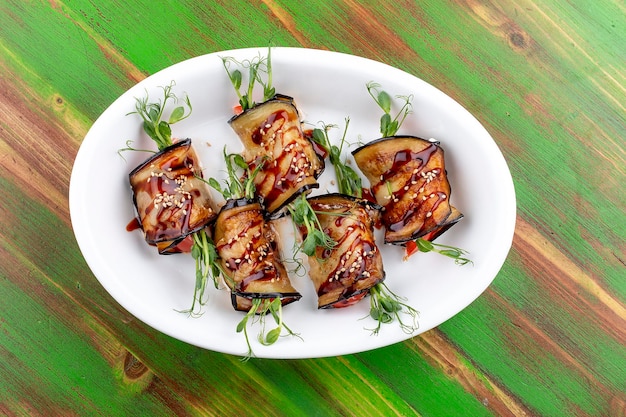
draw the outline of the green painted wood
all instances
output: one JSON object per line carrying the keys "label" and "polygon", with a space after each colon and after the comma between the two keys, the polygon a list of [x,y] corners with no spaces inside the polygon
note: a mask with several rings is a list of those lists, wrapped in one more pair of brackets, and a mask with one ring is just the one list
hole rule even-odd
{"label": "green painted wood", "polygon": [[[625,73],[626,8],[620,0],[589,2],[478,0],[421,2],[413,1],[311,1],[304,5],[283,0],[198,2],[194,1],[5,1],[0,5],[0,377],[0,414],[12,415],[386,415],[456,416],[461,415],[626,416],[626,330],[626,221],[625,168],[626,104]],[[464,311],[433,331],[387,348],[344,357],[294,361],[258,360],[242,363],[238,358],[196,348],[161,334],[133,318],[110,297],[90,273],[73,238],[67,204],[68,184],[73,158],[92,121],[122,92],[148,75],[183,59],[220,50],[267,45],[302,46],[351,53],[383,61],[424,79],[459,101],[486,126],[504,153],[513,175],[518,199],[518,223],[510,257],[488,291]]]}

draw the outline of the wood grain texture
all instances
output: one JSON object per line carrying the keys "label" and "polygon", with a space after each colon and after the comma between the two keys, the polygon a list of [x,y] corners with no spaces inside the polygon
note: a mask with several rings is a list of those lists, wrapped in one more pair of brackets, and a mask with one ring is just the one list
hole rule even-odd
{"label": "wood grain texture", "polygon": [[[622,0],[582,1],[478,0],[436,1],[310,1],[305,5],[284,0],[199,2],[193,1],[7,1],[0,4],[0,397],[0,414],[12,416],[89,415],[226,415],[615,416],[626,416],[626,201],[625,184],[626,90],[626,8]],[[517,226],[510,256],[490,288],[468,308],[436,329],[399,344],[359,354],[312,360],[253,360],[243,364],[238,358],[192,347],[149,328],[120,307],[97,282],[83,259],[72,235],[67,197],[70,172],[79,145],[94,120],[125,90],[152,73],[187,58],[226,49],[265,45],[270,41],[279,46],[300,46],[352,53],[385,62],[424,79],[461,103],[485,125],[505,155],[513,176],[518,200]]]}

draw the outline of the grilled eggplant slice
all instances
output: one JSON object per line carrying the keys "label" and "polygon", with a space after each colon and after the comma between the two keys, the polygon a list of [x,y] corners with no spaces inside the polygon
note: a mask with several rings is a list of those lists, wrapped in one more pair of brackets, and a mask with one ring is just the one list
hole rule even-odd
{"label": "grilled eggplant slice", "polygon": [[190,250],[191,244],[186,244],[193,233],[202,229],[215,218],[217,214],[214,209],[209,190],[206,184],[195,177],[202,175],[198,163],[198,159],[189,138],[165,148],[134,169],[129,176],[137,218],[148,244],[156,246],[160,254],[171,254]]}
{"label": "grilled eggplant slice", "polygon": [[262,203],[271,217],[276,218],[283,214],[287,205],[300,194],[318,187],[317,178],[324,169],[323,159],[316,153],[312,143],[302,132],[300,116],[292,98],[278,95],[273,98],[250,109],[232,118],[229,123],[241,140],[244,146],[243,156],[252,169],[262,162],[262,167],[254,180],[258,196],[262,199]]}
{"label": "grilled eggplant slice", "polygon": [[367,295],[370,288],[383,281],[385,276],[381,254],[376,245],[374,235],[374,226],[380,215],[380,207],[365,200],[341,194],[335,193],[310,198],[309,201],[316,214],[324,232],[338,243],[332,250],[317,246],[315,254],[309,257],[310,275],[318,295],[318,308],[336,308],[350,305]]}
{"label": "grilled eggplant slice", "polygon": [[224,278],[231,291],[231,298],[234,309],[240,311],[248,311],[252,305],[252,300],[257,298],[280,299],[283,306],[298,300],[302,296],[292,285],[281,259],[277,248],[276,235],[270,223],[265,219],[263,209],[257,201],[251,201],[245,198],[229,200],[222,208],[215,222],[214,239],[222,268],[226,275]]}
{"label": "grilled eggplant slice", "polygon": [[371,190],[376,202],[383,206],[382,221],[385,228],[385,243],[402,244],[418,238],[434,239],[462,218],[462,214],[450,204],[450,187],[445,170],[444,153],[438,142],[425,140],[414,136],[394,136],[376,140],[361,147],[352,152],[358,166],[370,182]]}

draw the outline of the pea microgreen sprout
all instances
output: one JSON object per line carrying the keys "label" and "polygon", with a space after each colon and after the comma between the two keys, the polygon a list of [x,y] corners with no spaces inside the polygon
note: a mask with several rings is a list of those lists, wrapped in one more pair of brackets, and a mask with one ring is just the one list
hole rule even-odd
{"label": "pea microgreen sprout", "polygon": [[[254,178],[262,167],[265,159],[261,159],[253,171],[240,154],[228,154],[225,147],[223,151],[224,159],[226,163],[226,171],[228,178],[224,180],[224,187],[214,178],[210,178],[206,182],[223,196],[225,200],[244,198],[251,200],[255,198],[255,191]],[[243,177],[237,176],[237,167],[245,172]]]}
{"label": "pea microgreen sprout", "polygon": [[413,98],[412,96],[397,96],[397,98],[403,100],[404,102],[397,114],[392,118],[391,114],[392,100],[390,95],[386,91],[379,89],[381,88],[380,84],[374,82],[370,82],[366,84],[366,86],[369,93],[384,113],[381,117],[380,122],[380,130],[383,137],[387,137],[395,135],[406,118],[411,112],[412,105],[411,102]]}
{"label": "pea microgreen sprout", "polygon": [[[227,279],[227,275],[218,262],[219,258],[216,247],[214,243],[207,233],[203,230],[194,234],[194,244],[192,247],[192,256],[196,262],[196,284],[194,296],[194,303],[189,311],[194,311],[195,302],[201,300],[208,281],[209,275],[213,280],[215,288],[218,288],[220,275]],[[260,168],[261,164],[251,173],[241,154],[226,154],[226,146],[223,152],[227,167],[228,180],[225,181],[226,187],[222,188],[217,180],[213,178],[206,180],[199,176],[195,177],[205,182],[220,193],[226,199],[234,198],[235,199],[244,197],[249,200],[254,198],[255,191],[253,181],[254,177]],[[243,182],[236,176],[234,164],[247,170],[247,179]]]}
{"label": "pea microgreen sprout", "polygon": [[304,226],[306,229],[306,235],[298,249],[308,256],[313,256],[318,246],[328,249],[332,249],[337,243],[323,231],[315,212],[306,198],[306,194],[302,194],[287,207],[294,223],[299,226]]}
{"label": "pea microgreen sprout", "polygon": [[247,328],[250,320],[255,321],[259,321],[262,329],[265,329],[265,319],[270,313],[278,326],[267,332],[263,330],[258,334],[258,342],[265,346],[269,346],[275,343],[281,335],[283,328],[292,336],[301,337],[295,333],[283,322],[282,315],[282,306],[280,298],[256,298],[252,300],[252,306],[241,321],[238,324],[236,330],[239,333],[243,332],[244,334],[248,350],[247,354],[241,359],[245,362],[253,356],[253,351],[250,342]]}
{"label": "pea microgreen sprout", "polygon": [[191,251],[192,258],[195,260],[196,280],[193,300],[191,308],[182,312],[190,314],[192,316],[200,316],[201,312],[198,309],[197,302],[201,306],[205,304],[205,292],[209,278],[212,278],[215,288],[219,287],[219,280],[222,270],[218,262],[218,256],[216,248],[212,240],[204,229],[193,234],[193,243]]}
{"label": "pea microgreen sprout", "polygon": [[[396,135],[402,124],[411,111],[413,96],[396,96],[404,102],[396,115],[392,120],[391,113],[392,99],[388,93],[381,89],[381,85],[374,82],[370,82],[366,84],[368,92],[384,113],[381,117],[380,126],[380,130],[383,137],[387,137]],[[456,264],[461,265],[465,265],[469,263],[474,263],[469,259],[464,257],[468,252],[460,248],[438,244],[434,243],[422,238],[417,238],[415,242],[417,249],[422,252],[434,252],[454,259]],[[388,195],[392,195],[391,185],[387,182]]]}
{"label": "pea microgreen sprout", "polygon": [[469,263],[474,264],[470,259],[464,257],[468,252],[462,249],[456,247],[439,244],[423,239],[417,239],[416,241],[417,247],[420,252],[428,252],[432,251],[451,258],[454,259],[456,264],[461,265],[465,265]]}
{"label": "pea microgreen sprout", "polygon": [[183,98],[184,105],[178,106],[173,109],[167,121],[163,119],[163,114],[168,101],[172,100],[176,103],[181,100],[172,92],[172,88],[176,85],[173,80],[169,85],[161,87],[163,91],[163,99],[156,102],[148,102],[149,98],[147,93],[143,98],[136,98],[136,110],[128,114],[139,114],[143,120],[143,128],[147,135],[154,140],[160,151],[173,144],[171,136],[171,125],[181,121],[189,117],[192,111],[192,107],[189,99],[187,95]]}
{"label": "pea microgreen sprout", "polygon": [[[404,299],[394,293],[383,283],[379,283],[370,289],[370,317],[377,321],[377,326],[371,330],[374,335],[378,334],[383,324],[391,323],[397,320],[401,328],[405,333],[410,334],[414,333],[418,328],[417,317],[419,313],[412,307],[404,302]],[[402,317],[400,313],[408,314],[413,319],[410,325],[403,322]]]}
{"label": "pea microgreen sprout", "polygon": [[[381,282],[370,288],[370,317],[377,321],[377,327],[371,330],[373,334],[378,334],[382,325],[390,323],[397,320],[402,330],[409,334],[413,333],[418,327],[416,320],[418,313],[414,308],[403,302],[401,298],[390,290],[385,284]],[[322,129],[317,128],[313,130],[313,137],[315,141],[328,150],[329,158],[336,171],[339,193],[362,198],[362,184],[361,179],[354,169],[348,165],[346,160],[341,158],[341,153],[346,137],[349,119],[346,119],[346,125],[339,146],[331,145],[329,138],[329,130],[337,125],[327,125],[322,123]],[[408,314],[412,319],[412,325],[404,324],[400,313]]]}
{"label": "pea microgreen sprout", "polygon": [[126,144],[126,148],[119,148],[117,152],[120,157],[125,160],[125,159],[122,154],[122,152],[129,151],[146,152],[153,153],[157,154],[157,151],[149,149],[142,149],[134,148],[132,145],[133,141],[131,140],[127,140],[125,144]]}
{"label": "pea microgreen sprout", "polygon": [[[258,56],[250,60],[238,61],[231,57],[222,57],[223,65],[234,88],[239,98],[239,102],[243,111],[250,109],[256,104],[253,99],[253,93],[254,87],[257,82],[263,87],[263,101],[270,100],[275,94],[275,89],[272,84],[271,48],[268,48],[268,53],[267,57]],[[238,68],[230,68],[234,65],[248,71],[248,82],[246,87],[242,93],[241,89],[243,80],[243,72]],[[264,80],[263,74],[266,74],[266,79]]]}
{"label": "pea microgreen sprout", "polygon": [[328,135],[329,130],[338,126],[334,125],[327,125],[322,122],[322,128],[317,128],[313,130],[312,139],[327,150],[330,161],[334,168],[338,183],[342,193],[360,198],[362,197],[362,181],[358,174],[349,166],[344,159],[343,163],[341,157],[344,143],[346,142],[346,136],[350,120],[349,118],[345,118],[345,126],[342,138],[339,146],[331,145]]}

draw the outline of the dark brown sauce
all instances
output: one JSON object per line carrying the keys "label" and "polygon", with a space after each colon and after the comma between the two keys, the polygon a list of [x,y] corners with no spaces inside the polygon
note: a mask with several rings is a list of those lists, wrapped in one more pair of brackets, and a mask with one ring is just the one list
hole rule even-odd
{"label": "dark brown sauce", "polygon": [[372,203],[377,204],[376,200],[372,192],[369,188],[362,188],[362,198]]}
{"label": "dark brown sauce", "polygon": [[[284,110],[280,110],[269,115],[266,120],[263,121],[252,134],[251,137],[252,142],[258,145],[264,142],[268,128],[265,126],[269,124],[273,127],[270,127],[277,130],[289,120],[289,113]],[[281,123],[278,126],[273,126],[277,123]]]}
{"label": "dark brown sauce", "polygon": [[[351,272],[350,271],[351,265],[346,263],[342,265],[341,261],[349,258],[346,254],[342,254],[335,269],[329,274],[326,280],[320,286],[318,290],[318,295],[320,296],[339,287],[346,286],[345,280],[351,277],[361,277],[368,267],[370,257],[366,256],[363,256],[363,260],[358,268]],[[375,242],[362,239],[363,234],[359,233],[354,239],[352,243],[347,250],[346,253],[349,251],[354,252],[359,248],[361,254],[375,250]],[[339,272],[338,280],[329,280],[334,277],[335,277]],[[341,272],[342,267],[346,269],[345,271]]]}
{"label": "dark brown sauce", "polygon": [[129,232],[131,232],[135,230],[141,229],[141,225],[138,218],[134,218],[127,224],[126,229]]}
{"label": "dark brown sauce", "polygon": [[308,137],[317,156],[322,160],[323,160],[327,157],[329,153],[327,149],[318,143],[313,140],[312,141],[312,136],[306,136],[304,137]]}
{"label": "dark brown sauce", "polygon": [[[230,236],[226,243],[221,243],[215,248],[219,251],[230,249],[234,242],[239,240],[246,236],[246,234],[249,234],[249,230],[256,228],[262,225],[264,221],[262,217],[262,213],[258,210],[258,218],[254,222],[250,222],[247,227],[243,229],[238,233],[236,235]],[[257,244],[258,240],[263,236],[257,238],[251,237],[248,242],[253,248]],[[232,237],[233,243],[227,243]],[[262,228],[258,229],[262,232]]]}
{"label": "dark brown sauce", "polygon": [[[394,223],[387,226],[388,229],[394,232],[398,232],[408,224],[413,215],[418,209],[421,204],[414,204],[411,209],[406,211],[403,215],[400,221]],[[442,192],[437,192],[437,199],[428,211],[432,213],[436,210],[440,203],[447,198],[446,194]],[[421,232],[426,227],[427,221],[430,218],[425,218],[420,228],[417,233]],[[430,197],[425,203],[431,201]]]}
{"label": "dark brown sauce", "polygon": [[[404,166],[413,161],[420,160],[419,171],[411,176],[415,179],[415,178],[428,163],[432,155],[438,150],[438,146],[435,144],[431,144],[427,147],[419,152],[414,152],[409,149],[402,150],[396,153],[391,168],[382,174],[379,183],[375,185],[376,189],[381,186],[384,186],[387,181],[398,173]],[[408,183],[410,183],[409,179]]]}
{"label": "dark brown sauce", "polygon": [[277,272],[276,268],[272,265],[273,266],[265,266],[254,273],[249,275],[245,279],[241,281],[240,285],[240,289],[244,291],[249,284],[256,281],[261,280],[268,281],[277,277]]}

